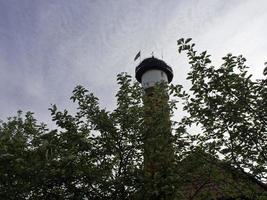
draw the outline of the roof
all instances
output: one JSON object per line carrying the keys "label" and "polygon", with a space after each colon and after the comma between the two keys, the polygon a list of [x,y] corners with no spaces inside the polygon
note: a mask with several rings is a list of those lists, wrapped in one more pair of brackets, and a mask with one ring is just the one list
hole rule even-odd
{"label": "roof", "polygon": [[147,71],[152,69],[156,69],[164,71],[167,75],[169,84],[172,81],[173,77],[173,72],[171,67],[166,64],[163,60],[158,59],[154,57],[144,59],[136,68],[135,71],[135,76],[137,80],[137,81],[141,83],[141,78],[143,74]]}
{"label": "roof", "polygon": [[179,174],[181,174],[183,181],[183,189],[181,192],[190,199],[202,199],[200,197],[205,194],[213,195],[213,199],[248,199],[244,197],[246,197],[253,194],[255,196],[266,196],[267,185],[244,171],[244,170],[232,166],[228,163],[224,161],[220,160],[211,154],[207,153],[200,149],[197,149],[190,152],[179,164],[180,168]]}

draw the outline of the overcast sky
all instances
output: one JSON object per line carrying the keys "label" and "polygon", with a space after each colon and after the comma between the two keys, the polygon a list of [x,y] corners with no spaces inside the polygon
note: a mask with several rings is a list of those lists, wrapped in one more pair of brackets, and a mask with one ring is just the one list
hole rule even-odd
{"label": "overcast sky", "polygon": [[206,50],[211,54],[215,64],[221,64],[220,58],[230,52],[237,55],[242,54],[247,58],[251,73],[257,78],[262,78],[263,64],[267,59],[267,1],[261,0],[169,0],[58,0],[0,0],[0,119],[15,115],[17,110],[33,111],[37,119],[50,124],[50,114],[48,110],[51,104],[57,104],[61,109],[68,108],[72,111],[75,106],[68,100],[75,85],[81,84],[100,98],[102,106],[112,109],[115,103],[114,95],[117,89],[116,80],[116,75],[124,71],[133,76],[136,64],[132,59],[140,49],[142,58],[150,56],[153,50],[155,56],[161,58],[162,54],[165,61],[174,68],[174,83],[185,84],[185,76],[189,69],[186,57],[177,53],[177,40],[182,37],[192,37],[198,50]]}

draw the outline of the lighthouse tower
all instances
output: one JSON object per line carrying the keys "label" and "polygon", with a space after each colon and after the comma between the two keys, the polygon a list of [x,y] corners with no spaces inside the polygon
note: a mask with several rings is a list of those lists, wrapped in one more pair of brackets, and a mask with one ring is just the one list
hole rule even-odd
{"label": "lighthouse tower", "polygon": [[[172,199],[172,195],[174,191],[173,184],[168,180],[172,180],[174,164],[174,153],[172,143],[171,125],[169,103],[168,104],[169,97],[168,97],[166,84],[171,82],[173,78],[173,73],[172,68],[163,61],[152,56],[152,57],[144,59],[136,68],[135,72],[135,76],[138,82],[141,83],[145,91],[143,99],[144,103],[144,130],[143,134],[144,158],[144,167],[145,181],[144,186],[143,199],[155,200],[160,199]],[[157,193],[153,193],[153,191],[160,191]],[[163,84],[156,84],[158,83],[165,83]]]}

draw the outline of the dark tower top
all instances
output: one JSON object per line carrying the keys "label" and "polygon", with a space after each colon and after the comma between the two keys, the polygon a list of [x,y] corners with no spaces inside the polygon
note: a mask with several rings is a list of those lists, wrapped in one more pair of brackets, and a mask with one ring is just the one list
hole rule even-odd
{"label": "dark tower top", "polygon": [[146,71],[155,69],[163,71],[167,74],[168,81],[169,83],[172,81],[173,77],[173,72],[171,67],[167,65],[164,61],[153,57],[149,58],[144,59],[136,68],[135,71],[135,76],[137,80],[137,81],[141,83],[141,78],[142,76]]}

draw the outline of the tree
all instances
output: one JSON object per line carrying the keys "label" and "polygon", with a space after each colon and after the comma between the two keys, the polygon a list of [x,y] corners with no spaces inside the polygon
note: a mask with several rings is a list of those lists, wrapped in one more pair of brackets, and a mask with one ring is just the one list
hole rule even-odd
{"label": "tree", "polygon": [[0,160],[1,165],[0,170],[0,196],[4,199],[80,199],[84,198],[93,199],[128,199],[133,197],[141,185],[140,177],[142,161],[141,135],[142,131],[142,103],[141,101],[142,91],[137,83],[131,85],[129,75],[118,75],[118,82],[120,85],[120,89],[117,94],[117,108],[111,113],[99,107],[97,98],[81,86],[77,86],[74,90],[71,99],[78,104],[78,110],[75,116],[72,116],[65,110],[61,113],[54,104],[51,109],[52,119],[56,122],[58,129],[50,131],[46,129],[44,125],[38,125],[31,113],[27,113],[24,120],[20,111],[18,117],[11,118],[6,122],[2,122],[0,128],[0,151],[1,155]]}
{"label": "tree", "polygon": [[189,113],[188,123],[195,123],[200,126],[202,131],[197,137],[198,144],[203,148],[214,155],[222,156],[228,163],[242,171],[247,170],[253,178],[260,180],[266,180],[267,160],[267,148],[266,144],[267,134],[267,79],[253,80],[252,75],[249,75],[245,63],[246,59],[242,55],[236,56],[229,54],[222,58],[224,63],[219,67],[215,67],[211,65],[210,55],[207,55],[206,51],[199,54],[194,50],[194,44],[189,44],[190,40],[185,41],[182,39],[178,41],[179,51],[186,51],[191,69],[187,78],[191,81],[192,85],[190,89],[191,93],[187,97],[184,109]]}
{"label": "tree", "polygon": [[[178,44],[178,52],[186,52],[191,68],[187,78],[191,83],[190,91],[185,91],[181,85],[174,85],[158,84],[149,98],[143,94],[142,88],[125,73],[119,74],[117,78],[119,89],[116,95],[117,105],[113,111],[108,111],[100,108],[97,98],[82,86],[76,86],[70,99],[78,105],[77,112],[72,116],[67,110],[61,111],[54,105],[50,108],[52,120],[56,122],[58,129],[48,130],[45,124],[39,124],[30,111],[22,117],[22,112],[0,124],[0,199],[7,199],[170,199],[203,199],[222,198],[221,194],[215,194],[214,190],[210,190],[211,186],[221,191],[225,198],[264,199],[267,189],[264,183],[266,179],[266,164],[267,148],[266,144],[267,96],[266,79],[254,80],[252,76],[248,74],[245,58],[229,54],[223,58],[223,64],[217,68],[211,65],[210,55],[205,52],[197,53],[194,49],[195,44],[191,43],[191,39],[179,39]],[[187,113],[180,121],[175,120],[174,111],[180,104]],[[152,162],[152,164],[143,159],[145,154]],[[199,129],[192,130],[188,127],[197,125]]]}

